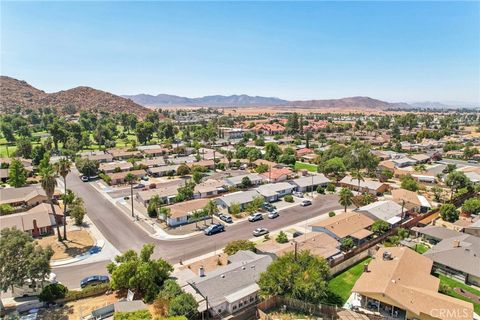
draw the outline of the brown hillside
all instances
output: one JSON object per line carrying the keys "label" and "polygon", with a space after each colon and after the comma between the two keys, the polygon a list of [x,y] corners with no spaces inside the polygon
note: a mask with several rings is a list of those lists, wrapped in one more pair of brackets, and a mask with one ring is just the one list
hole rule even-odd
{"label": "brown hillside", "polygon": [[74,105],[78,111],[91,111],[96,112],[100,111],[111,112],[124,112],[133,113],[140,116],[145,116],[150,110],[137,104],[132,101],[110,93],[88,87],[79,87],[67,90],[49,94],[30,86],[27,82],[18,80],[10,77],[0,76],[0,105],[3,112],[10,110],[18,106],[25,109],[36,109],[44,107],[51,107],[56,108],[58,112],[62,112],[63,108],[68,105]]}

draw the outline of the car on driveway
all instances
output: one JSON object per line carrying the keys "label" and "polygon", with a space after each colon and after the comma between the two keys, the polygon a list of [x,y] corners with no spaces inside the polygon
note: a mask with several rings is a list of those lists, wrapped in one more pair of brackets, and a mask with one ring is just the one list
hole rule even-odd
{"label": "car on driveway", "polygon": [[274,219],[278,217],[279,217],[279,215],[277,211],[275,210],[276,211],[269,212],[267,216],[270,219]]}
{"label": "car on driveway", "polygon": [[220,220],[221,220],[228,223],[233,223],[233,220],[231,216],[229,215],[224,214],[220,214],[219,216]]}
{"label": "car on driveway", "polygon": [[221,232],[225,231],[225,229],[224,225],[220,224],[212,224],[204,230],[204,234],[207,235],[212,235]]}
{"label": "car on driveway", "polygon": [[304,196],[302,192],[294,192],[293,195],[300,198],[303,198]]}
{"label": "car on driveway", "polygon": [[258,228],[253,231],[253,235],[257,237],[260,236],[265,235],[269,233],[269,230],[265,228],[259,227],[261,228]]}
{"label": "car on driveway", "polygon": [[86,182],[90,181],[89,180],[89,177],[84,175],[81,176],[81,181]]}
{"label": "car on driveway", "polygon": [[109,282],[109,280],[108,276],[99,275],[95,275],[93,276],[87,277],[81,280],[80,282],[80,286],[81,288],[85,288],[87,286],[93,286]]}
{"label": "car on driveway", "polygon": [[309,200],[304,200],[301,202],[301,206],[305,207],[308,206],[312,205],[312,202]]}
{"label": "car on driveway", "polygon": [[252,214],[248,217],[248,221],[253,222],[261,220],[263,220],[263,217],[261,213],[257,212]]}

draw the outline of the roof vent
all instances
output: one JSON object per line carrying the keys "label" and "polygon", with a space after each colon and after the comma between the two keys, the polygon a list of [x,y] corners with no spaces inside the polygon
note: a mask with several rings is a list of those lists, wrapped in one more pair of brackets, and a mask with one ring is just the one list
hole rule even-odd
{"label": "roof vent", "polygon": [[383,260],[392,260],[393,258],[390,252],[389,251],[385,251],[383,254]]}
{"label": "roof vent", "polygon": [[246,269],[245,266],[242,266],[242,270],[245,270]]}
{"label": "roof vent", "polygon": [[224,273],[223,275],[222,273],[221,278],[224,279],[225,277]]}
{"label": "roof vent", "polygon": [[460,241],[459,239],[455,239],[454,241],[453,239],[453,247],[456,248],[460,247]]}

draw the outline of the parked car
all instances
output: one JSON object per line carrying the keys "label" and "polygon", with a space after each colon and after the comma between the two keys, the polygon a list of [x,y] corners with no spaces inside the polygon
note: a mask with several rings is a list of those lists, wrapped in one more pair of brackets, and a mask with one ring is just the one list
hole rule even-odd
{"label": "parked car", "polygon": [[143,176],[141,179],[141,180],[146,181],[150,180],[149,179],[149,177],[147,176]]}
{"label": "parked car", "polygon": [[225,229],[224,225],[220,224],[212,224],[204,230],[204,234],[207,235],[212,235],[221,232],[225,231]]}
{"label": "parked car", "polygon": [[140,189],[145,188],[145,185],[143,184],[137,184],[137,185],[132,188],[135,189]]}
{"label": "parked car", "polygon": [[224,221],[228,223],[232,223],[233,221],[232,217],[229,215],[224,214],[220,214],[219,216],[220,220]]}
{"label": "parked car", "polygon": [[92,286],[104,283],[108,283],[110,281],[109,280],[108,276],[99,275],[95,275],[93,276],[87,277],[81,280],[80,282],[80,286],[81,288],[85,288],[87,286]]}
{"label": "parked car", "polygon": [[84,175],[81,176],[81,181],[86,182],[90,181],[89,180],[89,177]]}
{"label": "parked car", "polygon": [[275,210],[276,211],[269,212],[267,216],[269,219],[273,219],[279,217],[279,215],[277,211]]}
{"label": "parked car", "polygon": [[294,192],[293,195],[300,198],[303,198],[304,196],[302,192]]}
{"label": "parked car", "polygon": [[269,233],[269,230],[265,228],[258,228],[253,231],[253,235],[257,237],[260,236],[265,235]]}
{"label": "parked car", "polygon": [[261,213],[257,212],[252,214],[248,217],[248,221],[253,222],[261,220],[263,220],[263,217]]}
{"label": "parked car", "polygon": [[301,202],[301,206],[303,206],[303,207],[312,205],[312,202],[309,200],[304,200]]}
{"label": "parked car", "polygon": [[477,164],[479,162],[477,160],[471,159],[466,162],[473,164]]}
{"label": "parked car", "polygon": [[156,188],[156,184],[155,183],[151,183],[149,186],[149,189],[155,189]]}

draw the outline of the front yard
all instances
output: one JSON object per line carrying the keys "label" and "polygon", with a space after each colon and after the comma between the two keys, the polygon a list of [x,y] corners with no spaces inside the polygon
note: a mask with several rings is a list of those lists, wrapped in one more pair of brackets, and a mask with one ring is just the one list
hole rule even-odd
{"label": "front yard", "polygon": [[[56,234],[54,235],[47,236],[37,240],[37,241],[43,248],[49,245],[53,248],[54,254],[51,260],[59,260],[68,258],[72,258],[78,255],[82,254],[86,252],[94,245],[94,241],[90,235],[87,231],[82,229],[83,230],[67,231],[67,241],[59,242]],[[61,227],[61,233],[63,236],[63,227]]]}
{"label": "front yard", "polygon": [[328,285],[330,290],[338,295],[342,298],[342,305],[347,301],[351,294],[351,290],[358,279],[364,271],[364,264],[370,262],[372,258],[367,257],[344,271],[333,278],[329,281]]}
{"label": "front yard", "polygon": [[305,169],[311,172],[317,172],[317,165],[308,163],[300,162],[296,161],[295,164],[294,168],[297,170]]}

